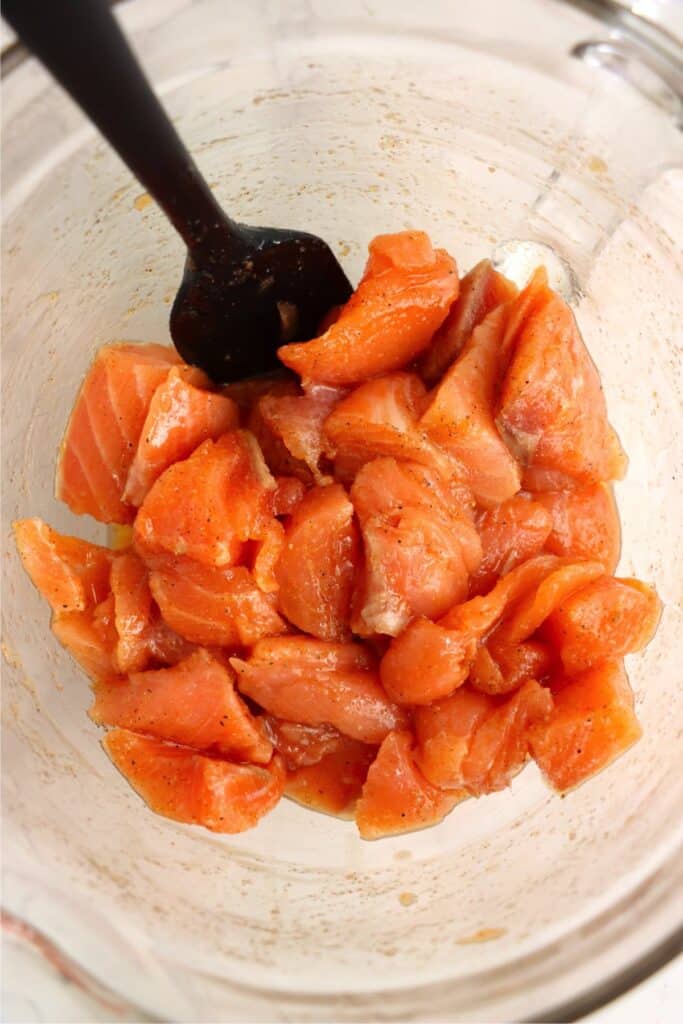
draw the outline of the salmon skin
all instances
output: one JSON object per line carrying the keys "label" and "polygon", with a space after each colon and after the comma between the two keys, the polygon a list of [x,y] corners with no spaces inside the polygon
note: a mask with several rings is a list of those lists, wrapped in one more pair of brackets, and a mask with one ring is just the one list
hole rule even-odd
{"label": "salmon skin", "polygon": [[220,388],[161,344],[114,343],[99,350],[76,398],[57,460],[57,495],[73,511],[111,525],[112,548],[57,532],[36,516],[13,523],[17,548],[29,578],[51,608],[53,634],[79,665],[92,685],[91,721],[109,730],[102,742],[109,758],[148,808],[177,823],[230,835],[253,827],[286,796],[308,809],[354,819],[361,839],[373,840],[437,825],[461,803],[505,789],[532,759],[551,788],[563,794],[614,763],[641,735],[623,658],[643,649],[655,634],[662,606],[654,588],[637,579],[614,577],[622,540],[612,483],[625,473],[627,459],[609,421],[601,383],[573,315],[539,267],[520,291],[484,259],[460,279],[454,259],[418,230],[375,237],[362,278],[350,301],[325,315],[313,340],[281,347],[282,372]]}

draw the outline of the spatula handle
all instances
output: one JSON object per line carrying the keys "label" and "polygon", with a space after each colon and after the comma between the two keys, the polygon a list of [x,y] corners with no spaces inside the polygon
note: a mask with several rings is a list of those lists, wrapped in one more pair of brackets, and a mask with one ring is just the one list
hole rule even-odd
{"label": "spatula handle", "polygon": [[211,248],[214,236],[220,236],[222,247],[233,233],[236,246],[241,244],[239,229],[222,211],[151,87],[110,9],[106,0],[3,0],[2,13],[24,43],[40,60],[98,128],[147,191],[152,195],[191,250]]}

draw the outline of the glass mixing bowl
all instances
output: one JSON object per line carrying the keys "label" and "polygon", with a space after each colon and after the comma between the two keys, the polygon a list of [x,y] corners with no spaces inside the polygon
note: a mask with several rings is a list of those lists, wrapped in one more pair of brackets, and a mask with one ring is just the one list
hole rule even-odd
{"label": "glass mixing bowl", "polygon": [[117,8],[175,122],[226,209],[246,222],[310,228],[332,242],[352,276],[358,276],[371,235],[407,227],[423,228],[456,255],[463,270],[493,251],[499,264],[520,279],[541,255],[570,299],[605,384],[610,414],[632,461],[617,494],[623,520],[622,573],[654,582],[666,606],[658,634],[645,652],[627,660],[645,736],[625,757],[564,800],[550,793],[531,764],[504,793],[465,803],[437,828],[373,843],[361,842],[352,823],[314,814],[286,800],[251,833],[223,838],[153,816],[109,763],[87,714],[88,683],[48,632],[48,611],[21,569],[9,535],[10,519],[37,513],[62,530],[102,540],[103,530],[54,503],[54,455],[82,375],[98,346],[113,339],[168,340],[167,318],[184,259],[179,241],[115,156],[32,60],[12,72],[4,86],[4,732],[5,900],[7,911],[81,981],[154,1017],[181,1020],[567,1019],[631,983],[677,949],[681,916],[683,565],[682,281],[683,183],[679,93],[680,55],[674,40],[634,21],[606,24],[590,12],[605,5],[552,2],[327,0],[136,0]]}

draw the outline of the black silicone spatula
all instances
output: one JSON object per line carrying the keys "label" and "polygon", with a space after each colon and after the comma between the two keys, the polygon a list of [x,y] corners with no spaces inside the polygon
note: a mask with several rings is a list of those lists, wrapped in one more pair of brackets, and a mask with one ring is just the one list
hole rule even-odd
{"label": "black silicone spatula", "polygon": [[276,348],[285,341],[312,338],[323,315],[331,306],[345,302],[352,291],[348,279],[328,245],[316,235],[301,231],[249,227],[231,220],[221,209],[149,85],[105,0],[3,0],[2,13],[21,38],[83,109],[165,213],[187,246],[187,259],[170,318],[171,338],[182,357],[221,383],[266,372],[277,366]]}

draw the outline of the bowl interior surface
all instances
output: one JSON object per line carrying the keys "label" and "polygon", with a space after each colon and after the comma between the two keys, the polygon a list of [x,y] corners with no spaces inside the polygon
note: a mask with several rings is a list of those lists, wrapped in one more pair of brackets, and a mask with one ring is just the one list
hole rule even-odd
{"label": "bowl interior surface", "polygon": [[420,227],[455,254],[462,271],[492,251],[520,281],[546,252],[557,283],[566,289],[604,385],[611,418],[631,459],[627,477],[616,489],[624,529],[620,574],[655,582],[665,607],[658,634],[646,651],[626,661],[645,737],[616,764],[562,800],[551,794],[531,764],[506,792],[463,804],[438,828],[373,843],[360,841],[353,824],[306,811],[286,800],[251,833],[221,838],[154,817],[110,765],[86,712],[91,699],[86,680],[49,634],[47,609],[21,570],[10,536],[10,520],[35,513],[65,532],[102,540],[104,530],[57,505],[53,496],[55,454],[81,378],[99,345],[117,339],[168,341],[168,312],[182,269],[183,249],[160,214],[108,148],[32,61],[9,76],[5,102],[3,628],[5,671],[3,734],[6,894],[10,908],[39,927],[89,971],[150,1013],[181,1019],[213,1014],[216,1019],[365,1019],[381,1013],[454,1018],[474,1015],[533,1016],[617,973],[670,934],[681,912],[674,898],[683,804],[681,761],[683,593],[682,165],[680,143],[668,112],[621,80],[569,58],[571,47],[596,31],[594,21],[570,7],[529,0],[514,4],[382,3],[235,3],[140,0],[119,10],[170,113],[226,210],[248,223],[309,228],[331,242],[354,280],[362,270],[367,241],[378,232]]}

